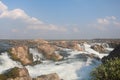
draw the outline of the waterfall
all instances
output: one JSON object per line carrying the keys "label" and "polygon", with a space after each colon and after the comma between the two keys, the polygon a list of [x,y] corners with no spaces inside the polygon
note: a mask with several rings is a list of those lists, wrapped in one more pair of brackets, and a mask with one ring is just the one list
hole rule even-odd
{"label": "waterfall", "polygon": [[22,67],[22,66],[19,62],[15,61],[13,61],[10,57],[7,52],[3,52],[5,53],[1,53],[0,56],[0,73],[4,72],[4,71],[14,67]]}

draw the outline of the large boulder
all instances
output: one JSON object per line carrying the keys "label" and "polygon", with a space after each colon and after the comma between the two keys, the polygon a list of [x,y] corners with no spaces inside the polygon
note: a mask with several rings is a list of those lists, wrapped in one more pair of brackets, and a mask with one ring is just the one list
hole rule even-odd
{"label": "large boulder", "polygon": [[32,80],[32,79],[29,74],[27,69],[25,68],[21,68],[15,67],[7,71],[3,74],[0,74],[1,76],[0,75],[0,80]]}
{"label": "large boulder", "polygon": [[56,54],[55,51],[55,47],[50,45],[51,44],[44,44],[40,45],[37,47],[39,52],[43,54],[47,59],[57,60],[57,61],[62,59],[63,58],[60,54]]}
{"label": "large boulder", "polygon": [[111,51],[109,55],[105,57],[102,58],[102,61],[103,63],[106,62],[106,61],[111,59],[120,58],[120,45],[119,45],[112,51]]}
{"label": "large boulder", "polygon": [[81,51],[85,50],[79,45],[80,44],[76,41],[58,41],[60,42],[56,42],[55,45],[59,46],[59,47],[71,49]]}
{"label": "large boulder", "polygon": [[43,75],[42,75],[32,80],[60,80],[59,76],[55,73],[51,73],[53,74]]}
{"label": "large boulder", "polygon": [[33,55],[29,54],[29,48],[26,46],[15,46],[17,47],[13,47],[9,50],[9,54],[10,54],[12,59],[18,61],[19,61],[24,65],[32,64],[33,58],[32,60],[32,56]]}
{"label": "large boulder", "polygon": [[93,45],[92,44],[91,48],[100,53],[105,53],[106,51],[106,50],[103,45],[97,44]]}
{"label": "large boulder", "polygon": [[79,51],[83,51],[84,49],[80,46],[81,45],[77,43],[79,42],[73,41],[71,42],[69,42],[67,48]]}
{"label": "large boulder", "polygon": [[68,45],[66,44],[69,42],[65,41],[57,41],[53,43],[59,47],[66,48],[67,48]]}

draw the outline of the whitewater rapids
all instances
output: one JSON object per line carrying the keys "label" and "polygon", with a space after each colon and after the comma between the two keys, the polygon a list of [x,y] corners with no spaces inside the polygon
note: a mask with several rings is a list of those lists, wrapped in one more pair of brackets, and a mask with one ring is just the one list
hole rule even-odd
{"label": "whitewater rapids", "polygon": [[[37,49],[30,48],[30,53],[33,54],[33,58],[34,62],[36,60],[42,60],[42,62],[43,63],[32,66],[25,66],[28,70],[31,77],[36,77],[44,74],[57,73],[60,77],[61,79],[66,80],[89,80],[90,78],[90,72],[96,67],[100,64],[101,64],[101,62],[95,59],[88,57],[81,57],[81,55],[82,53],[89,54],[93,53],[94,54],[101,58],[104,56],[106,56],[109,54],[103,54],[103,53],[101,54],[98,52],[90,48],[91,45],[87,44],[84,44],[85,50],[84,52],[80,51],[79,52],[77,51],[73,51],[69,49],[64,49],[64,50],[68,56],[66,56],[64,60],[56,62],[49,60],[45,60],[43,55],[39,54],[39,51],[38,53]],[[4,71],[14,67],[22,67],[22,65],[18,62],[12,60],[7,53],[6,51],[5,53],[1,53],[0,56],[0,73],[3,73]],[[106,48],[111,51],[112,49],[110,48]]]}

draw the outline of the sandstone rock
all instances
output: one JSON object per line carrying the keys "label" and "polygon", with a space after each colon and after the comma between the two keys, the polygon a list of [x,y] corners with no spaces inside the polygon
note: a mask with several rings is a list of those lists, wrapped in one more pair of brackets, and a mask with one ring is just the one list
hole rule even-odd
{"label": "sandstone rock", "polygon": [[51,73],[53,74],[43,75],[42,75],[32,80],[60,80],[59,76],[55,73]]}
{"label": "sandstone rock", "polygon": [[33,40],[33,42],[41,44],[48,44],[49,42],[42,39],[35,39],[37,40]]}
{"label": "sandstone rock", "polygon": [[105,53],[106,51],[106,49],[101,45],[96,44],[92,46],[91,47],[91,48],[100,53]]}
{"label": "sandstone rock", "polygon": [[69,42],[68,44],[68,48],[69,48],[74,50],[83,51],[83,50],[78,43],[79,42],[72,41],[74,42]]}
{"label": "sandstone rock", "polygon": [[19,61],[24,65],[32,64],[32,57],[29,53],[29,50],[27,46],[15,46],[17,47],[12,47],[9,51],[10,54],[12,59]]}
{"label": "sandstone rock", "polygon": [[13,79],[11,78],[6,79],[8,80],[33,80],[31,78],[25,77],[17,77]]}
{"label": "sandstone rock", "polygon": [[66,41],[58,41],[60,42],[56,42],[55,45],[59,46],[59,47],[71,49],[81,51],[82,51],[85,49],[81,48],[80,44],[79,46],[79,42],[75,41],[68,41],[70,42]]}
{"label": "sandstone rock", "polygon": [[38,51],[44,55],[47,59],[57,60],[61,60],[62,58],[62,56],[58,54],[55,53],[55,47],[50,45],[51,44],[42,44],[44,45],[39,45],[38,47]]}
{"label": "sandstone rock", "polygon": [[[5,78],[3,79],[8,80],[32,80],[32,79],[29,75],[28,70],[25,68],[21,68],[15,67],[9,70],[5,73],[3,74]],[[1,80],[1,77],[0,79]]]}
{"label": "sandstone rock", "polygon": [[45,57],[49,59],[50,58],[50,54],[51,56],[55,51],[55,49],[51,46],[48,44],[42,44],[44,45],[39,45],[38,47],[38,51],[42,53],[44,53],[42,54],[46,56]]}
{"label": "sandstone rock", "polygon": [[63,48],[67,48],[67,46],[68,46],[66,41],[58,41],[60,42],[56,42],[56,45]]}
{"label": "sandstone rock", "polygon": [[59,55],[61,54],[54,53],[51,55],[51,59],[55,61],[58,61],[63,59],[63,56]]}

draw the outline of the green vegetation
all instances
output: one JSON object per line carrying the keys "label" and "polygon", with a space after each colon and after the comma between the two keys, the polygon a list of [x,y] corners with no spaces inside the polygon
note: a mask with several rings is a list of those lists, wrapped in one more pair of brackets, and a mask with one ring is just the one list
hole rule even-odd
{"label": "green vegetation", "polygon": [[113,60],[109,60],[105,62],[107,63],[102,64],[96,68],[96,69],[91,72],[92,78],[92,80],[120,80],[120,59],[116,58]]}
{"label": "green vegetation", "polygon": [[0,80],[7,80],[7,78],[15,78],[19,76],[19,72],[18,74],[19,70],[18,72],[19,68],[17,67],[15,67],[11,69],[10,70],[3,74],[0,74]]}

